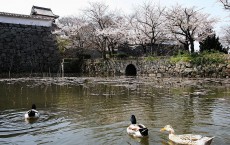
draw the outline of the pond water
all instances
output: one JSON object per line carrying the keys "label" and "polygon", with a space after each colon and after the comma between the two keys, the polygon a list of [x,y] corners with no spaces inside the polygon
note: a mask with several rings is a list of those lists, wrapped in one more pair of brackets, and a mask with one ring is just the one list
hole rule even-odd
{"label": "pond water", "polygon": [[[193,133],[208,136],[215,136],[212,145],[230,145],[230,89],[229,80],[225,80],[224,85],[221,81],[211,80],[197,80],[176,78],[174,79],[154,79],[146,77],[131,78],[125,77],[99,78],[85,78],[34,78],[0,79],[0,144],[21,144],[25,145],[38,144],[62,145],[67,144],[100,145],[104,144],[111,145],[172,145],[173,143],[168,141],[168,134],[160,131],[161,128],[168,124],[172,125],[177,134]],[[149,128],[149,137],[141,139],[131,138],[126,132],[126,128],[130,123],[129,119],[133,113],[136,117],[138,122],[143,124]],[[34,102],[41,115],[37,121],[33,123],[29,123],[24,120],[24,115],[26,111],[30,109]]]}

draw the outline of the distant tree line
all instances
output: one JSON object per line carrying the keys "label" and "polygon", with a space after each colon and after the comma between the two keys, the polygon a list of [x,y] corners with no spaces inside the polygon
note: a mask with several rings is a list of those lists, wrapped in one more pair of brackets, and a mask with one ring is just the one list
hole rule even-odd
{"label": "distant tree line", "polygon": [[201,10],[194,7],[187,8],[180,5],[176,5],[169,8],[164,7],[151,3],[144,3],[133,11],[131,15],[123,15],[122,12],[111,10],[108,5],[102,2],[90,2],[87,8],[83,10],[81,15],[75,16],[69,16],[60,18],[57,23],[60,29],[56,30],[54,33],[58,35],[59,50],[64,51],[67,49],[75,49],[79,55],[87,49],[95,49],[101,53],[103,58],[106,58],[106,55],[112,56],[119,47],[133,45],[141,45],[145,53],[147,44],[152,49],[158,49],[153,45],[162,44],[177,45],[182,47],[186,52],[195,53],[194,41],[198,41],[201,47],[200,50],[201,52],[208,49],[222,50],[223,49],[218,37],[216,37],[213,27],[217,20],[213,18],[208,14],[201,12]]}

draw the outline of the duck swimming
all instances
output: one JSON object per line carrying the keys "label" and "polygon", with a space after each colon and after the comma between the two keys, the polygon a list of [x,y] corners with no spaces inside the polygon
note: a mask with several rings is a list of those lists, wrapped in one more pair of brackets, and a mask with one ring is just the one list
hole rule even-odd
{"label": "duck swimming", "polygon": [[142,124],[137,124],[136,119],[137,118],[133,115],[132,114],[130,119],[131,123],[132,124],[127,127],[127,133],[132,136],[135,137],[141,137],[148,136],[148,129]]}
{"label": "duck swimming", "polygon": [[25,117],[26,120],[32,120],[30,121],[34,120],[37,120],[38,119],[40,115],[38,111],[36,109],[36,105],[34,104],[32,104],[32,109],[26,112]]}
{"label": "duck swimming", "polygon": [[200,135],[188,134],[176,135],[172,127],[173,126],[167,125],[165,127],[160,130],[163,131],[168,131],[169,133],[169,140],[173,141],[175,143],[187,145],[210,145],[214,137],[204,137]]}

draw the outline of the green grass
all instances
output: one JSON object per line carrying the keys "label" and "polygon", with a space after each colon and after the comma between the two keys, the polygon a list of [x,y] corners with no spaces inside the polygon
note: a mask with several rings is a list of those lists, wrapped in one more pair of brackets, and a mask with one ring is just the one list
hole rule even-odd
{"label": "green grass", "polygon": [[149,56],[145,58],[145,61],[152,61],[159,60],[161,58],[157,57]]}
{"label": "green grass", "polygon": [[219,63],[226,63],[226,54],[225,54],[218,52],[205,52],[198,54],[199,53],[190,54],[186,53],[182,54],[179,54],[175,56],[172,56],[170,59],[170,61],[174,63],[181,62],[189,62],[196,65],[208,64]]}

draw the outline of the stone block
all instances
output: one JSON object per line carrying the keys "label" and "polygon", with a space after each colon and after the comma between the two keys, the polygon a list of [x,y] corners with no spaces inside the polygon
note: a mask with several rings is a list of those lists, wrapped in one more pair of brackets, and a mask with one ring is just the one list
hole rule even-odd
{"label": "stone block", "polygon": [[230,64],[229,65],[228,63],[227,68],[230,69]]}
{"label": "stone block", "polygon": [[159,78],[163,77],[162,73],[157,73],[156,77]]}

